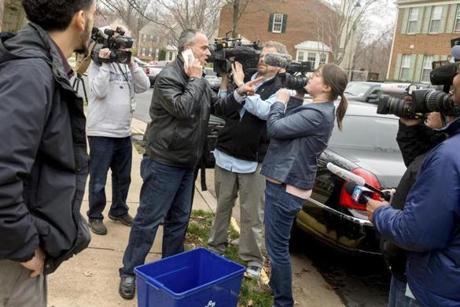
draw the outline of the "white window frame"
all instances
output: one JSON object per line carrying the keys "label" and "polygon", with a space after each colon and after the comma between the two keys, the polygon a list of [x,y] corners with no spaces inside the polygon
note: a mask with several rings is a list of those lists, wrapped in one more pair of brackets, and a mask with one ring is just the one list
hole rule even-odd
{"label": "white window frame", "polygon": [[[407,33],[415,33],[417,32],[418,22],[419,8],[410,8],[409,11],[409,13],[407,25]],[[410,28],[414,27],[413,28],[413,29]]]}
{"label": "white window frame", "polygon": [[[432,9],[431,14],[429,28],[429,33],[440,33],[441,21],[442,20],[443,8],[442,6],[434,6]],[[432,29],[434,28],[434,24],[438,26],[437,27],[436,29]],[[435,22],[437,23],[432,23]]]}
{"label": "white window frame", "polygon": [[453,31],[456,32],[460,32],[460,4],[457,4],[456,11],[454,26],[454,27]]}
{"label": "white window frame", "polygon": [[[423,60],[421,73],[420,80],[422,82],[430,83],[430,73],[432,70],[432,68],[433,56],[424,56]],[[423,78],[426,77],[426,79]]]}
{"label": "white window frame", "polygon": [[[274,15],[273,13],[272,28],[272,32],[275,33],[282,33],[282,30],[284,18],[284,14],[279,13],[275,13]],[[279,25],[279,29],[280,30],[276,29]]]}
{"label": "white window frame", "polygon": [[298,51],[297,53],[297,57],[296,61],[301,62],[305,61],[304,60],[305,55],[305,51]]}
{"label": "white window frame", "polygon": [[[402,55],[401,60],[401,64],[399,74],[399,79],[403,81],[411,80],[409,75],[411,66],[411,56],[409,55]],[[407,77],[405,76],[407,73]]]}
{"label": "white window frame", "polygon": [[[318,56],[317,58],[318,53],[316,52],[308,52],[307,54],[307,58],[306,60],[310,62],[314,63],[315,69]],[[314,55],[314,61],[311,61],[310,58],[311,55]]]}
{"label": "white window frame", "polygon": [[327,60],[328,56],[327,53],[323,53],[325,52],[321,53],[320,52],[319,59],[319,65],[324,64],[328,63],[327,62]]}

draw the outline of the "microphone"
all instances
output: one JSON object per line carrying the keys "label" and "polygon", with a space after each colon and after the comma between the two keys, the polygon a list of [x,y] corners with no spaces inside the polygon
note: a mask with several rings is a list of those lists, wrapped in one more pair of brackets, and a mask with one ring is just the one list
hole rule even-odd
{"label": "microphone", "polygon": [[326,166],[328,170],[346,181],[352,182],[360,186],[361,186],[365,187],[374,192],[379,194],[380,196],[385,197],[384,193],[383,193],[378,189],[366,183],[365,179],[362,177],[353,173],[334,164],[330,162],[326,164]]}
{"label": "microphone", "polygon": [[360,204],[367,204],[367,203],[371,198],[372,193],[373,195],[373,191],[363,186],[357,185],[356,183],[352,182],[347,182],[345,185],[345,189],[354,201]]}
{"label": "microphone", "polygon": [[281,68],[285,68],[288,67],[291,61],[291,56],[287,54],[275,53],[269,53],[264,56],[264,63],[267,65]]}
{"label": "microphone", "polygon": [[326,164],[326,166],[328,170],[346,181],[350,181],[355,183],[358,185],[364,186],[366,184],[364,178],[355,174],[336,165],[330,162]]}

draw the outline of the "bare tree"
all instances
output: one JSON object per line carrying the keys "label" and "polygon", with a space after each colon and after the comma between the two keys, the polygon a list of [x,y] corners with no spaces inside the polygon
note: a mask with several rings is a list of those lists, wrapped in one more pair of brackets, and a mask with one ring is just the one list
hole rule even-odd
{"label": "bare tree", "polygon": [[341,64],[345,58],[347,49],[353,46],[360,37],[362,38],[364,34],[359,34],[360,31],[366,31],[367,27],[363,26],[367,15],[372,8],[382,2],[382,0],[344,0],[339,3],[334,3],[329,5],[334,13],[326,16],[317,16],[317,22],[320,26],[318,28],[318,40],[322,41],[329,45],[332,49],[332,55],[336,64]]}
{"label": "bare tree", "polygon": [[244,13],[248,5],[251,0],[226,0],[224,4],[230,7],[231,7],[232,13],[232,37],[235,38],[238,36],[238,27],[239,21],[241,17]]}
{"label": "bare tree", "polygon": [[[209,36],[212,36],[217,29],[220,10],[223,4],[223,0],[136,0],[117,0],[120,1],[126,1],[128,5],[140,15],[148,21],[153,23],[165,29],[169,34],[173,41],[177,42],[179,34],[184,30],[190,28],[199,29]],[[147,7],[141,5],[145,2],[148,3]],[[103,0],[106,1],[116,1],[114,0]]]}
{"label": "bare tree", "polygon": [[361,42],[357,47],[354,57],[354,68],[356,69],[365,70],[379,74],[379,80],[384,80],[389,62],[390,55],[391,51],[392,37],[393,28],[389,28],[378,36],[373,38],[372,40],[366,39]]}
{"label": "bare tree", "polygon": [[137,0],[139,11],[134,8],[130,5],[128,1],[124,0],[101,0],[99,3],[98,11],[104,14],[110,14],[115,16],[119,18],[128,26],[134,37],[138,40],[140,40],[139,33],[144,26],[148,23],[148,19],[138,12],[144,11],[147,9],[150,3],[150,0]]}

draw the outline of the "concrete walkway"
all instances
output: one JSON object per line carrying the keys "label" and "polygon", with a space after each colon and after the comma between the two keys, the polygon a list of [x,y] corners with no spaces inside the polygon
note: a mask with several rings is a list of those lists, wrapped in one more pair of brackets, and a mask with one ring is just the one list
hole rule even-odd
{"label": "concrete walkway", "polygon": [[[123,253],[128,241],[129,228],[105,218],[104,221],[108,229],[108,234],[104,236],[93,235],[89,248],[61,265],[59,269],[48,277],[49,285],[49,299],[48,306],[61,307],[86,307],[90,306],[105,307],[121,306],[130,307],[136,306],[136,300],[128,301],[121,298],[118,294],[118,288],[119,280],[118,269],[121,265]],[[296,306],[311,306],[316,307],[343,306],[339,298],[309,262],[294,260],[294,288],[295,298],[297,302]],[[142,182],[139,172],[141,157],[134,148],[133,155],[132,181],[128,198],[128,203],[131,215],[135,215],[138,205],[140,190]],[[200,192],[198,180],[192,209],[214,210],[216,201],[210,192]],[[162,230],[160,226],[154,245],[145,261],[149,262],[160,258]],[[146,124],[137,120],[133,120],[133,133],[143,133]],[[81,211],[85,219],[88,208],[88,196],[86,192]],[[108,206],[111,199],[111,182],[108,178],[106,189]],[[103,214],[107,216],[107,209]]]}

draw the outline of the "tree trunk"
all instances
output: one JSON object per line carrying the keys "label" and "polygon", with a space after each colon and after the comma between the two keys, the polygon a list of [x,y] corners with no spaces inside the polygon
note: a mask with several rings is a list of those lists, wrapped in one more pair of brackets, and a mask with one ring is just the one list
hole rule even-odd
{"label": "tree trunk", "polygon": [[238,35],[238,29],[237,31],[239,18],[240,11],[239,13],[240,7],[240,0],[234,0],[233,3],[232,30],[232,38],[236,38]]}

